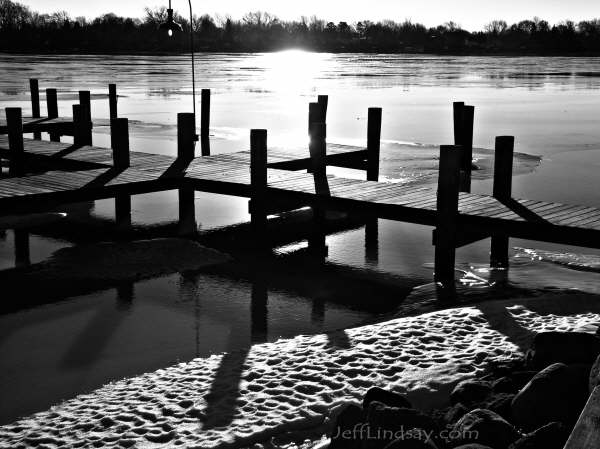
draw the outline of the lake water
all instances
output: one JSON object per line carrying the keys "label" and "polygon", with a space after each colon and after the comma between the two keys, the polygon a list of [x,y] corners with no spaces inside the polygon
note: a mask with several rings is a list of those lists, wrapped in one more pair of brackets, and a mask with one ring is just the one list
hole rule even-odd
{"label": "lake water", "polygon": [[[232,55],[199,54],[196,61],[197,87],[212,89],[211,151],[215,153],[247,149],[250,128],[268,128],[270,146],[306,146],[307,104],[319,94],[329,94],[328,140],[360,145],[366,141],[367,107],[383,107],[382,176],[393,182],[435,182],[432,166],[438,145],[452,143],[452,101],[476,105],[474,142],[484,166],[496,135],[515,135],[517,152],[541,156],[540,163],[520,159],[513,187],[515,197],[598,206],[600,175],[600,58],[506,58],[391,55],[336,55],[292,52]],[[265,272],[271,268],[258,263],[249,276],[204,272],[172,275],[139,282],[129,287],[126,300],[114,289],[68,298],[58,303],[0,315],[0,422],[7,422],[117,379],[198,357],[247,346],[255,340],[256,315],[252,306],[258,272],[266,286],[267,308],[261,312],[262,339],[275,340],[282,337],[338,330],[402,313],[402,303],[417,286],[432,282],[431,228],[379,220],[377,251],[365,248],[365,232],[363,228],[327,237],[329,256],[324,268],[308,270],[292,258],[302,243],[279,249],[281,272]],[[39,78],[42,91],[50,86],[59,89],[59,114],[69,116],[79,90],[91,90],[93,118],[108,118],[107,83],[117,82],[120,116],[131,119],[131,148],[144,151],[175,155],[176,113],[192,111],[190,58],[186,56],[62,56],[0,55],[0,107],[17,106],[30,109],[27,78]],[[513,254],[507,286],[529,290],[574,288],[600,294],[598,251],[512,239]],[[248,221],[246,200],[196,192],[196,217],[202,231]],[[487,269],[489,240],[460,249],[456,260],[466,290],[486,291],[494,274]],[[175,191],[133,197],[133,223],[144,226],[173,222],[178,217]],[[73,241],[42,232],[31,235],[31,263],[40,263]],[[14,267],[14,231],[9,227],[0,237],[0,270]],[[112,219],[113,202],[97,201],[85,214]],[[110,142],[107,127],[95,126],[94,143],[105,147]],[[474,192],[491,192],[491,183],[484,171],[474,182]],[[19,301],[18,293],[3,292],[3,302]],[[372,282],[380,282],[392,288],[371,290]],[[332,170],[348,177],[362,174]]]}

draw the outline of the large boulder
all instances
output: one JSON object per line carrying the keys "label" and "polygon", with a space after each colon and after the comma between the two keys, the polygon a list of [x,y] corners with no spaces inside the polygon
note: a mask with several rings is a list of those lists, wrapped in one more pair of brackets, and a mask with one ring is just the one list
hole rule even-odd
{"label": "large boulder", "polygon": [[452,405],[460,403],[468,405],[480,402],[487,398],[493,390],[490,382],[482,381],[480,380],[468,379],[458,383],[450,394],[450,401]]}
{"label": "large boulder", "polygon": [[412,405],[404,395],[387,390],[377,387],[372,387],[367,392],[363,400],[363,409],[368,410],[370,404],[375,401],[382,403],[390,407],[403,408],[412,408]]}
{"label": "large boulder", "polygon": [[463,416],[454,427],[452,433],[456,439],[456,443],[463,444],[471,444],[475,443],[492,447],[495,449],[506,449],[522,436],[512,425],[497,414],[489,410],[481,409],[475,409]]}
{"label": "large boulder", "polygon": [[447,410],[443,416],[443,421],[449,425],[453,425],[469,411],[469,410],[464,404],[458,403],[447,409]]}
{"label": "large boulder", "polygon": [[569,433],[564,425],[557,422],[552,422],[524,436],[511,445],[509,449],[562,449],[564,446],[569,436]]}
{"label": "large boulder", "polygon": [[589,392],[592,393],[595,388],[600,385],[600,355],[596,360],[591,369],[589,379]]}
{"label": "large boulder", "polygon": [[496,393],[516,393],[530,381],[537,373],[537,371],[516,371],[494,381],[492,384],[493,391]]}
{"label": "large boulder", "polygon": [[579,332],[543,332],[536,335],[533,343],[531,355],[534,366],[540,369],[554,363],[575,364],[592,364],[600,354],[600,338],[592,334]]}
{"label": "large boulder", "polygon": [[512,401],[515,395],[507,393],[501,393],[492,396],[487,400],[482,403],[482,408],[493,411],[509,422],[512,420]]}
{"label": "large boulder", "polygon": [[514,398],[511,405],[514,422],[526,430],[533,430],[552,422],[560,422],[570,426],[575,423],[588,398],[588,380],[590,369],[589,365],[567,365],[560,363],[556,363],[539,372]]}
{"label": "large boulder", "polygon": [[370,449],[383,448],[387,445],[396,440],[401,440],[405,441],[412,440],[426,441],[428,436],[432,435],[437,437],[439,434],[439,428],[435,421],[429,416],[415,409],[390,407],[380,402],[375,401],[370,403],[367,413],[367,422],[369,434],[366,443],[366,448]]}
{"label": "large boulder", "polygon": [[335,419],[334,425],[331,431],[331,442],[328,449],[360,449],[362,444],[361,439],[361,435],[357,430],[363,425],[364,417],[363,409],[359,406],[355,404],[349,404],[343,409]]}

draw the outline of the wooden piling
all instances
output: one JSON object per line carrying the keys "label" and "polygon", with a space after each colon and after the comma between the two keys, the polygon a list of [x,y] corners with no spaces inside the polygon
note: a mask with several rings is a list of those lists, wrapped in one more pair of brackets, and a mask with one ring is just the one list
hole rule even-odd
{"label": "wooden piling", "polygon": [[[311,160],[311,169],[314,179],[315,192],[317,196],[330,196],[330,191],[327,178],[326,168],[326,123],[312,123],[310,131],[310,141],[309,148]],[[324,259],[328,253],[328,249],[326,244],[325,223],[325,209],[320,205],[318,199],[312,204],[313,218],[313,229],[308,240],[309,253],[319,259]]]}
{"label": "wooden piling", "polygon": [[325,123],[324,110],[321,104],[317,102],[310,102],[309,105],[308,129],[309,136],[311,132],[311,123]]}
{"label": "wooden piling", "polygon": [[[200,137],[203,139],[208,139],[210,132],[210,120],[211,98],[211,93],[210,89],[201,89],[201,133]],[[204,152],[202,155],[205,156]]]}
{"label": "wooden piling", "polygon": [[130,166],[130,154],[129,139],[128,118],[115,118],[111,120],[111,144],[113,160],[113,166],[119,170],[124,170]]}
{"label": "wooden piling", "polygon": [[177,131],[178,129],[177,138],[178,136],[177,145],[177,159],[190,160],[194,158],[195,139],[196,134],[195,115],[192,113],[177,113]]}
{"label": "wooden piling", "polygon": [[454,145],[462,145],[463,139],[463,122],[464,110],[465,102],[453,102],[453,125],[454,141]]}
{"label": "wooden piling", "polygon": [[462,148],[458,146],[451,146],[445,145],[440,147],[440,154],[437,199],[437,220],[434,275],[435,281],[450,287],[454,284],[455,255],[459,192],[459,177]]}
{"label": "wooden piling", "polygon": [[326,151],[327,147],[326,142],[326,123],[311,123],[309,150],[311,161],[311,172],[313,173],[315,180],[315,193],[318,195],[329,195],[329,188],[327,183],[326,162]]}
{"label": "wooden piling", "polygon": [[326,123],[327,121],[328,98],[328,95],[318,95],[318,104],[320,105],[321,111],[320,115],[321,114],[320,118],[323,123]]}
{"label": "wooden piling", "polygon": [[108,84],[109,92],[109,117],[111,120],[118,117],[118,97],[117,95],[116,84]]}
{"label": "wooden piling", "polygon": [[[47,116],[49,119],[58,118],[57,90],[52,88],[46,89],[46,91]],[[60,142],[60,134],[54,133],[50,133],[50,141],[56,142]]]}
{"label": "wooden piling", "polygon": [[461,163],[461,173],[460,192],[471,192],[471,186],[472,163],[473,155],[473,142],[474,120],[474,106],[465,105],[463,109],[462,140],[460,144],[462,146]]}
{"label": "wooden piling", "polygon": [[381,126],[382,116],[382,108],[369,108],[368,113],[367,151],[367,180],[372,181],[379,181],[380,150]]}
{"label": "wooden piling", "polygon": [[[39,88],[39,84],[37,79],[32,78],[28,81],[30,81],[30,87],[32,110],[32,118],[40,118],[40,105]],[[41,139],[41,132],[37,131],[34,134],[34,139],[39,140]]]}
{"label": "wooden piling", "polygon": [[258,241],[264,240],[266,236],[267,215],[266,210],[267,174],[267,130],[263,129],[252,129],[250,135],[250,145],[251,157],[250,166],[251,198],[250,203],[251,223],[256,233]]}
{"label": "wooden piling", "polygon": [[57,118],[58,116],[57,89],[46,89],[47,116],[51,119],[53,118]]}
{"label": "wooden piling", "polygon": [[22,112],[21,108],[6,108],[5,110],[8,132],[9,150],[10,156],[9,175],[14,176],[21,176],[25,174],[24,158],[25,156],[24,150],[23,133]]}
{"label": "wooden piling", "polygon": [[82,120],[81,127],[81,137],[83,145],[92,145],[92,129],[91,106],[91,96],[90,91],[79,91],[79,99],[81,107]]}
{"label": "wooden piling", "polygon": [[[501,201],[505,201],[510,199],[512,195],[512,172],[513,166],[514,144],[515,140],[513,136],[498,136],[495,141],[495,160],[494,167],[493,196]],[[496,234],[491,236],[490,266],[497,268],[506,268],[510,265],[508,256],[509,250],[509,237],[505,234]]]}
{"label": "wooden piling", "polygon": [[77,104],[72,105],[73,119],[73,142],[74,146],[79,147],[84,146],[85,137],[83,128],[84,118],[84,114],[81,105]]}

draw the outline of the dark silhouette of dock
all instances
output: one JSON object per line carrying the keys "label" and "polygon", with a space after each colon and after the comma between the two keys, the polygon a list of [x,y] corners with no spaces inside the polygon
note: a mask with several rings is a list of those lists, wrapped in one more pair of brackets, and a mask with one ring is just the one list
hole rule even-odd
{"label": "dark silhouette of dock", "polygon": [[[369,219],[380,218],[435,226],[433,241],[435,247],[435,279],[443,283],[453,283],[456,248],[491,236],[491,263],[496,266],[508,266],[508,238],[513,237],[596,248],[600,248],[600,208],[512,198],[511,189],[514,137],[500,137],[496,139],[493,194],[487,195],[470,193],[471,158],[474,108],[460,103],[454,105],[455,145],[441,146],[438,188],[378,182],[381,120],[381,108],[370,108],[366,147],[362,148],[326,143],[326,123],[327,97],[323,96],[309,107],[310,145],[306,154],[282,150],[267,150],[267,130],[251,130],[250,135],[250,151],[212,155],[203,147],[204,156],[196,157],[196,132],[194,114],[178,113],[178,148],[176,157],[129,150],[128,119],[118,117],[116,107],[116,89],[111,86],[111,149],[92,146],[89,92],[80,91],[80,104],[73,106],[73,118],[49,123],[41,117],[23,120],[20,109],[8,108],[5,129],[9,136],[0,136],[0,156],[10,161],[9,176],[0,180],[0,209],[4,213],[25,213],[46,210],[61,204],[115,197],[117,222],[126,227],[131,224],[131,195],[175,189],[179,190],[179,229],[182,234],[193,234],[196,230],[193,194],[195,190],[250,198],[251,221],[255,236],[253,244],[260,249],[266,237],[267,215],[308,206],[314,210],[314,225],[308,236],[309,246],[317,255],[326,256],[325,235],[321,225],[326,210],[347,212]],[[328,165],[366,170],[366,180],[342,178],[325,174]],[[75,144],[39,140],[39,134],[47,130],[51,127],[55,141],[62,135],[73,135]],[[36,99],[37,82],[31,82],[34,116]],[[34,133],[34,139],[23,138],[25,132]],[[208,120],[202,120],[203,128],[208,126]]]}

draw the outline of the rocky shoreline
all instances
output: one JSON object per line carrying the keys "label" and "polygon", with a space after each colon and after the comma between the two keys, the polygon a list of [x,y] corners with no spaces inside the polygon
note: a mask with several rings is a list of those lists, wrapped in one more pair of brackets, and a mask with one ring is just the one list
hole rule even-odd
{"label": "rocky shoreline", "polygon": [[329,449],[563,449],[591,393],[600,383],[600,335],[577,332],[541,332],[535,336],[530,350],[519,360],[494,364],[485,374],[458,382],[449,397],[449,405],[445,408],[426,411],[415,409],[405,395],[377,387],[368,390],[361,405],[351,403],[340,412],[331,431]]}

